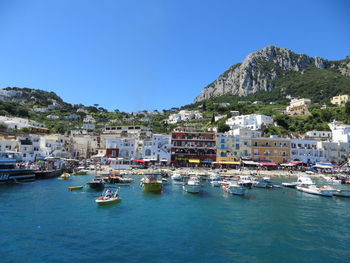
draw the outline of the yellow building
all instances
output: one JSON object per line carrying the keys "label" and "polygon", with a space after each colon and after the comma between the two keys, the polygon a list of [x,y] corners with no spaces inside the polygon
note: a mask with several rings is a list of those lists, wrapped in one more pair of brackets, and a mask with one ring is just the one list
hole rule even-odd
{"label": "yellow building", "polygon": [[289,139],[274,137],[276,136],[272,136],[268,138],[259,137],[261,138],[252,138],[252,159],[255,161],[271,161],[275,163],[283,163],[289,161],[290,157],[290,141]]}
{"label": "yellow building", "polygon": [[349,95],[341,95],[333,97],[332,96],[331,103],[339,106],[344,106],[349,100]]}
{"label": "yellow building", "polygon": [[216,162],[219,164],[226,164],[239,165],[240,163],[240,143],[239,136],[232,135],[228,134],[217,134],[216,137]]}

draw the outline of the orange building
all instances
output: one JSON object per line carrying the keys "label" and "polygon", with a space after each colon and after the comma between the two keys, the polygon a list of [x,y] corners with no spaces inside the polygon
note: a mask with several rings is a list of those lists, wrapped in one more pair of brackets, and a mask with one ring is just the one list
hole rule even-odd
{"label": "orange building", "polygon": [[290,160],[290,140],[285,138],[280,138],[273,136],[265,138],[263,137],[256,138],[252,138],[252,159],[255,161],[271,161],[275,163],[282,163],[286,162]]}

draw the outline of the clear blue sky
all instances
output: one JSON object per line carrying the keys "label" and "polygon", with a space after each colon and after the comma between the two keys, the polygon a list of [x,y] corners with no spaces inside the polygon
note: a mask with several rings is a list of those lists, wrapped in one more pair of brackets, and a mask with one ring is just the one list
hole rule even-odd
{"label": "clear blue sky", "polygon": [[126,0],[0,0],[0,87],[14,86],[41,89],[55,92],[69,103],[82,103],[86,105],[97,103],[110,110],[134,111],[144,109],[164,109],[191,103],[201,90],[205,86],[215,79],[231,65],[243,60],[247,54],[270,44],[290,49],[296,52],[331,59],[341,59],[350,54],[350,0],[295,0],[291,1],[245,0],[240,1],[228,0],[146,0],[142,1]]}

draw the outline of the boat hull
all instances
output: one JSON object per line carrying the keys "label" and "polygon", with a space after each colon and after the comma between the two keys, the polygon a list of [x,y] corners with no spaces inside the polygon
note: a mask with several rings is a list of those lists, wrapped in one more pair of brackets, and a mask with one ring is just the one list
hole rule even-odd
{"label": "boat hull", "polygon": [[184,184],[183,188],[186,192],[196,194],[194,193],[199,193],[201,189],[200,185],[187,185],[189,184],[185,185]]}
{"label": "boat hull", "polygon": [[162,189],[162,183],[142,183],[142,186],[145,191],[154,192],[160,192]]}
{"label": "boat hull", "polygon": [[320,189],[315,188],[310,188],[299,186],[297,186],[297,190],[310,194],[324,196],[328,197],[332,197],[334,194],[334,190]]}
{"label": "boat hull", "polygon": [[115,198],[117,199],[113,198],[109,200],[96,200],[96,202],[99,206],[103,206],[108,205],[120,203],[122,200],[123,199]]}
{"label": "boat hull", "polygon": [[73,187],[68,187],[69,192],[70,191],[79,190],[83,189],[84,186],[75,186]]}
{"label": "boat hull", "polygon": [[12,169],[10,170],[0,170],[0,183],[7,183],[22,182],[26,182],[33,181],[37,178],[36,177],[33,170],[17,169]]}
{"label": "boat hull", "polygon": [[227,187],[226,190],[229,193],[235,195],[240,195],[242,196],[246,194],[247,192],[247,188],[241,187]]}

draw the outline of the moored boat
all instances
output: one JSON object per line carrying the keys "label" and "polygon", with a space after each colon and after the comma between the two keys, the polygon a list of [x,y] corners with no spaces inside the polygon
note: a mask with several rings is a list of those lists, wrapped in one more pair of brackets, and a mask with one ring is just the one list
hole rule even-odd
{"label": "moored boat", "polygon": [[239,185],[244,187],[251,188],[253,185],[253,181],[251,177],[249,176],[240,176],[240,178],[237,183]]}
{"label": "moored boat", "polygon": [[64,180],[68,180],[70,178],[70,174],[68,173],[63,173],[59,178],[59,179]]}
{"label": "moored boat", "polygon": [[74,186],[72,187],[68,187],[69,192],[70,191],[79,190],[83,189],[84,186]]}
{"label": "moored boat", "polygon": [[332,197],[336,191],[337,190],[328,186],[324,186],[308,185],[299,185],[295,187],[297,188],[297,190],[307,193],[315,195],[319,195],[323,196]]}
{"label": "moored boat", "polygon": [[244,195],[246,194],[248,190],[247,188],[240,185],[235,182],[230,182],[222,187],[227,192],[231,194],[238,195]]}
{"label": "moored boat", "polygon": [[161,192],[163,184],[162,181],[157,179],[157,175],[155,174],[147,174],[149,175],[145,175],[145,177],[141,180],[141,184],[142,188],[146,191],[153,192]]}
{"label": "moored boat", "polygon": [[191,176],[187,183],[184,184],[183,187],[184,190],[189,193],[199,193],[201,189],[201,185],[198,177],[196,176]]}
{"label": "moored boat", "polygon": [[18,161],[19,163],[20,158],[19,154],[15,152],[0,152],[0,183],[9,183],[26,182],[33,181],[36,179],[34,171],[30,169],[26,169],[18,168],[17,165]]}
{"label": "moored boat", "polygon": [[94,179],[86,183],[88,184],[90,188],[98,190],[103,189],[105,186],[105,181],[103,179],[95,178]]}

